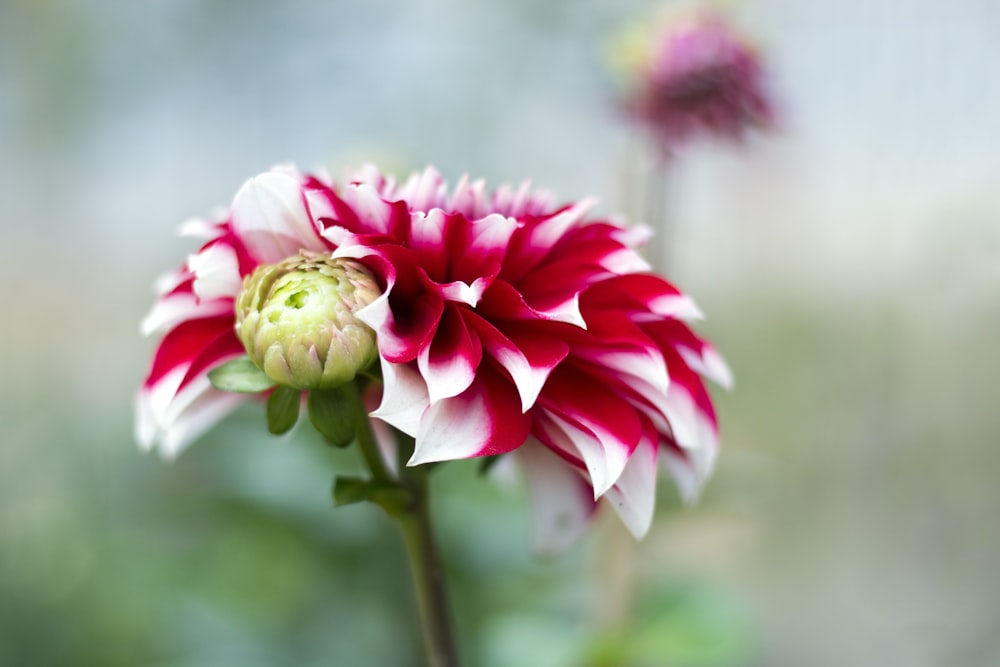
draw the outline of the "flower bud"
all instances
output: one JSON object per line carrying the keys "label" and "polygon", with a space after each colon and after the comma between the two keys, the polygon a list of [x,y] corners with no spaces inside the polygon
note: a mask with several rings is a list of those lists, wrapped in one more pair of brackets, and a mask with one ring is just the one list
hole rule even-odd
{"label": "flower bud", "polygon": [[236,301],[236,332],[253,362],[278,383],[302,390],[331,389],[349,382],[377,358],[375,332],[353,315],[381,295],[377,282],[363,265],[350,259],[334,259],[322,254],[303,251],[299,255],[272,265],[261,266],[244,280],[242,291]]}

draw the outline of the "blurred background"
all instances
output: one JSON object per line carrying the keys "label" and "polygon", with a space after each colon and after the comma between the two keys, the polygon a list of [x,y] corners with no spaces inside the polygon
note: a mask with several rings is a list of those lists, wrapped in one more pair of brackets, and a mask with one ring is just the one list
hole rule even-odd
{"label": "blurred background", "polygon": [[[341,171],[369,160],[402,172],[434,163],[452,182],[465,172],[494,184],[529,179],[567,199],[596,194],[605,213],[635,210],[622,177],[636,139],[617,110],[607,50],[616,30],[657,7],[643,0],[263,2],[3,0],[0,9],[0,338],[5,353],[0,402],[0,665],[420,665],[421,658],[408,570],[394,526],[374,508],[331,509],[331,477],[357,466],[352,453],[331,452],[305,427],[282,439],[267,437],[260,409],[240,411],[171,464],[137,451],[132,438],[131,400],[154,347],[137,332],[156,278],[194,248],[174,234],[179,222],[226,205],[244,179],[281,161]],[[753,137],[742,147],[704,142],[685,152],[670,171],[671,275],[709,314],[702,327],[735,369],[736,390],[716,393],[724,442],[718,470],[697,507],[681,508],[671,484],[662,479],[656,524],[638,546],[606,515],[584,541],[561,557],[541,561],[532,554],[526,492],[476,479],[475,465],[453,464],[441,471],[435,509],[450,574],[465,664],[485,667],[988,666],[1000,664],[1000,490],[999,354],[1000,217],[1000,5],[990,1],[749,0],[725,6],[761,48],[782,115],[781,131]]]}

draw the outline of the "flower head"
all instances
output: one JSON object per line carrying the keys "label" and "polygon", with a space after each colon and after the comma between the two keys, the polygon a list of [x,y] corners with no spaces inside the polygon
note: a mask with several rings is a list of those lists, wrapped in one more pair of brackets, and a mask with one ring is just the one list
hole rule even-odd
{"label": "flower head", "polygon": [[600,498],[607,498],[635,535],[644,534],[652,518],[657,464],[671,472],[685,498],[691,498],[711,471],[717,447],[717,421],[702,375],[728,385],[730,375],[720,356],[685,324],[699,314],[692,301],[653,273],[633,248],[647,237],[647,230],[590,217],[591,200],[554,206],[547,195],[524,186],[486,191],[483,182],[463,179],[451,191],[431,168],[400,183],[368,167],[341,185],[288,168],[278,168],[249,180],[237,194],[227,215],[212,223],[192,223],[185,228],[206,238],[202,247],[160,285],[160,298],[143,325],[145,331],[163,336],[137,399],[137,435],[141,444],[174,455],[248,396],[215,390],[207,372],[245,352],[236,325],[249,348],[271,346],[258,323],[235,313],[237,299],[264,314],[257,297],[239,297],[245,277],[252,294],[258,281],[281,303],[301,286],[280,281],[267,265],[296,266],[300,255],[362,266],[377,286],[351,316],[374,331],[383,385],[375,418],[416,439],[411,465],[489,455],[511,455],[522,463],[537,507],[539,534],[551,548],[574,537]]}
{"label": "flower head", "polygon": [[765,77],[757,54],[751,45],[731,28],[718,14],[702,11],[666,20],[644,48],[636,50],[639,54],[633,65],[635,80],[625,102],[626,111],[652,133],[663,150],[672,151],[697,136],[718,136],[739,140],[749,127],[768,127],[774,123],[774,108],[765,88]]}

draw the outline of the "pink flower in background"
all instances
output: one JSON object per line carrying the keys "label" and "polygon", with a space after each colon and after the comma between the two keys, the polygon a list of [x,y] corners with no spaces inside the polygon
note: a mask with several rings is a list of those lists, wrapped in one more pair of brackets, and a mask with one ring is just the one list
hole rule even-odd
{"label": "pink flower in background", "polygon": [[652,518],[657,467],[669,470],[686,500],[693,497],[712,469],[717,447],[717,423],[702,376],[728,386],[730,375],[720,356],[685,324],[700,314],[690,299],[650,270],[633,248],[647,237],[647,230],[589,217],[590,200],[556,207],[545,194],[525,187],[486,191],[483,182],[463,179],[451,191],[432,168],[399,183],[368,167],[344,184],[281,167],[249,180],[238,192],[227,215],[216,222],[188,224],[184,232],[204,238],[203,246],[159,285],[160,298],[143,324],[144,332],[161,336],[151,369],[137,397],[137,438],[142,445],[173,456],[252,394],[229,394],[213,388],[206,373],[245,352],[234,331],[234,303],[245,277],[260,265],[277,263],[304,250],[359,261],[376,277],[383,294],[356,314],[376,332],[383,385],[380,405],[371,415],[416,439],[411,465],[481,456],[509,454],[522,464],[536,507],[538,535],[544,547],[555,548],[575,537],[600,498],[605,497],[635,535],[643,535]]}
{"label": "pink flower in background", "polygon": [[670,151],[699,136],[717,136],[740,140],[748,128],[771,126],[774,121],[774,108],[766,90],[765,79],[758,56],[750,44],[739,35],[717,14],[700,12],[664,23],[659,32],[653,35],[642,62],[637,64],[636,80],[625,104],[627,112],[651,132],[663,150]]}

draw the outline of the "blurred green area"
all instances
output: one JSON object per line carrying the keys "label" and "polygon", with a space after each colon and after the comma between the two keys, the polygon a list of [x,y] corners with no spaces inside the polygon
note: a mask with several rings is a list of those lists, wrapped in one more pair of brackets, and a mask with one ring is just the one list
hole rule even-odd
{"label": "blurred green area", "polygon": [[[434,161],[452,176],[464,170],[496,180],[529,177],[570,197],[592,191],[611,202],[616,192],[612,154],[618,142],[597,55],[611,25],[652,3],[516,2],[473,8],[438,0],[397,7],[388,3],[254,3],[230,8],[191,2],[73,4],[52,0],[0,4],[0,273],[4,380],[0,393],[0,665],[393,665],[422,665],[407,565],[394,526],[373,507],[331,507],[331,479],[358,469],[353,452],[330,451],[303,424],[286,439],[266,436],[262,408],[248,405],[171,464],[134,449],[130,404],[152,347],[135,330],[150,301],[147,284],[191,249],[171,236],[178,221],[225,202],[243,177],[290,158],[307,166],[377,153],[399,164]],[[766,32],[792,113],[787,143],[756,144],[734,158],[712,148],[682,164],[671,192],[680,220],[679,282],[710,316],[701,328],[728,358],[738,383],[732,393],[716,392],[724,437],[719,469],[698,505],[682,509],[667,479],[661,482],[656,525],[638,545],[606,514],[582,543],[557,559],[539,560],[532,553],[525,490],[479,479],[474,464],[450,464],[435,474],[435,509],[466,664],[478,667],[768,667],[996,665],[1000,660],[998,437],[999,203],[986,184],[998,173],[991,144],[1000,94],[976,67],[995,53],[979,32],[997,18],[989,7],[901,11],[891,2],[857,15],[831,0],[785,11],[775,2],[746,3],[745,19]],[[871,61],[843,60],[862,31],[894,37]],[[911,55],[926,53],[923,35],[953,40],[934,52],[947,64],[911,77]]]}

